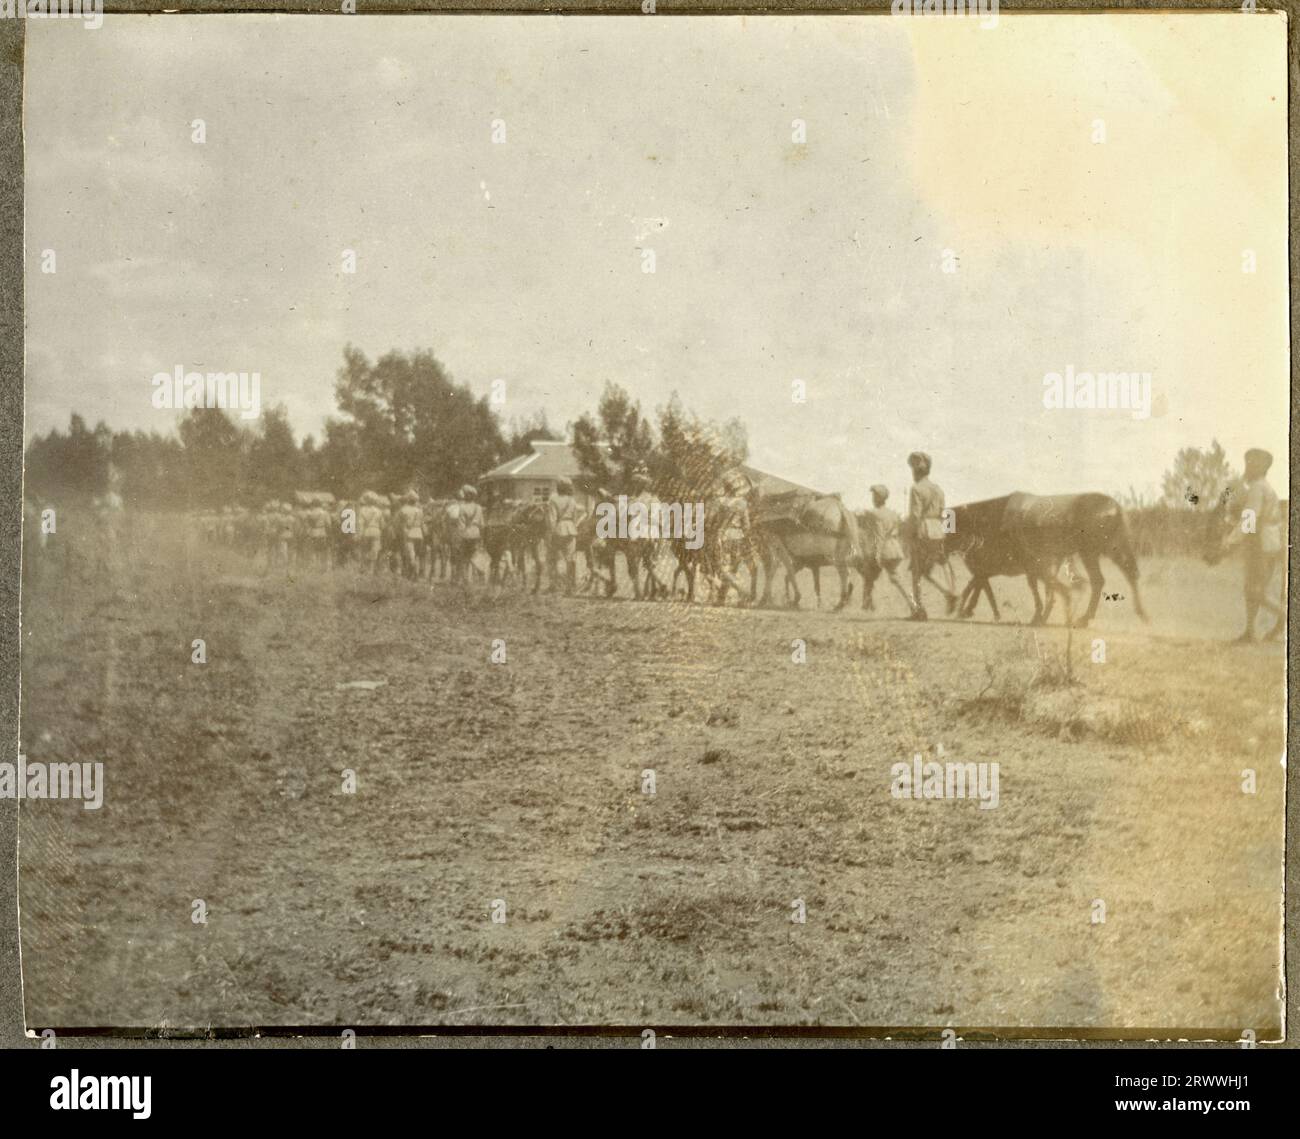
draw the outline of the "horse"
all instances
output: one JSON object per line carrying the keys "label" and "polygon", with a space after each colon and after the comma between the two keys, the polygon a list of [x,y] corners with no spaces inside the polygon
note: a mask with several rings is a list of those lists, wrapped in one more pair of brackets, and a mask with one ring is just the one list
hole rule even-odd
{"label": "horse", "polygon": [[840,575],[840,596],[836,609],[843,608],[852,596],[852,585],[848,572],[862,557],[861,542],[855,518],[836,495],[824,496],[809,492],[792,491],[776,495],[757,496],[751,514],[755,532],[759,538],[758,551],[763,560],[765,583],[760,605],[770,606],[773,562],[779,562],[785,571],[787,595],[793,594],[792,607],[798,607],[802,598],[797,583],[797,573],[804,568],[812,570],[818,609],[821,604],[820,569],[834,564]]}

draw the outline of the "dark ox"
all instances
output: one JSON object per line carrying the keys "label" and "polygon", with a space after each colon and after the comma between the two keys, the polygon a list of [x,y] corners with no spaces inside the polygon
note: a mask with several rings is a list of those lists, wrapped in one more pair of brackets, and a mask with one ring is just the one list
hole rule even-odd
{"label": "dark ox", "polygon": [[546,506],[541,503],[523,503],[505,500],[491,506],[486,513],[483,534],[484,547],[490,562],[490,582],[504,584],[509,572],[501,573],[501,564],[506,554],[510,553],[510,562],[513,572],[519,573],[520,587],[527,587],[528,560],[531,556],[535,569],[533,592],[539,592],[544,548],[546,537]]}
{"label": "dark ox", "polygon": [[[1012,544],[1000,531],[1010,494],[1001,497],[953,507],[954,532],[946,537],[945,548],[949,555],[957,554],[961,556],[971,576],[959,599],[958,615],[965,618],[972,615],[982,594],[988,598],[995,620],[1000,620],[1000,614],[990,583],[990,578],[1002,576],[1026,576],[1026,572]],[[1035,624],[1045,619],[1036,596]]]}
{"label": "dark ox", "polygon": [[[1112,497],[1098,493],[1044,496],[1019,493],[954,508],[954,531],[947,539],[949,553],[961,553],[973,577],[962,597],[962,611],[973,610],[981,591],[993,598],[987,581],[994,576],[1026,576],[1035,602],[1034,625],[1048,620],[1056,593],[1064,597],[1068,620],[1073,608],[1069,588],[1058,579],[1059,569],[1064,561],[1077,557],[1085,569],[1091,589],[1086,613],[1072,623],[1084,628],[1095,615],[1104,583],[1099,560],[1104,556],[1116,564],[1127,581],[1136,613],[1144,621],[1148,620],[1140,599],[1138,567],[1121,507]],[[1041,583],[1047,591],[1045,607],[1038,588]]]}

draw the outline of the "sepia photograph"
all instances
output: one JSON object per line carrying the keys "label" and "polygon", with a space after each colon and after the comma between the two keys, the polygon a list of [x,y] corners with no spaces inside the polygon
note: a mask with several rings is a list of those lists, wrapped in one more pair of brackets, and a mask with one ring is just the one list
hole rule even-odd
{"label": "sepia photograph", "polygon": [[19,721],[0,769],[0,798],[16,801],[22,1018],[28,1035],[511,1031],[619,1029],[647,1047],[664,1034],[792,1030],[869,1038],[1275,1042],[1285,1039],[1284,936],[1290,424],[1287,17],[1269,11],[1008,13],[993,0],[856,13],[671,16],[649,0],[618,15],[498,14],[120,14],[86,2],[25,16],[23,57],[24,343]]}

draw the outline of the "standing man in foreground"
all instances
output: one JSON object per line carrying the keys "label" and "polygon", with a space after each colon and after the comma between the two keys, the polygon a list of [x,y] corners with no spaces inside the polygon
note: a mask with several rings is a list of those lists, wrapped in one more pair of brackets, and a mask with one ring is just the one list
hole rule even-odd
{"label": "standing man in foreground", "polygon": [[911,614],[915,609],[915,604],[898,575],[898,569],[904,555],[900,539],[901,521],[897,513],[886,505],[889,489],[881,483],[870,487],[873,507],[865,513],[864,519],[870,523],[870,529],[863,527],[863,572],[864,586],[862,606],[865,611],[874,609],[873,590],[879,575],[883,572],[905,601]]}
{"label": "standing man in foreground", "polygon": [[[945,550],[943,519],[945,499],[942,489],[930,479],[931,459],[926,453],[914,452],[907,459],[914,481],[909,493],[908,526],[911,549],[909,561],[912,585],[912,607],[911,620],[926,620],[928,615],[922,603],[919,588],[922,579],[927,580],[945,596],[948,613],[953,613],[957,600],[953,572]],[[935,581],[931,573],[937,565],[943,568],[946,586]]]}
{"label": "standing man in foreground", "polygon": [[1238,492],[1241,496],[1240,511],[1224,544],[1227,550],[1241,543],[1244,560],[1244,596],[1246,615],[1246,630],[1236,639],[1239,644],[1255,641],[1255,624],[1261,606],[1277,616],[1266,637],[1271,640],[1279,636],[1284,626],[1285,616],[1281,605],[1268,599],[1265,594],[1283,558],[1280,502],[1266,477],[1272,462],[1272,454],[1253,447],[1245,452],[1243,482]]}

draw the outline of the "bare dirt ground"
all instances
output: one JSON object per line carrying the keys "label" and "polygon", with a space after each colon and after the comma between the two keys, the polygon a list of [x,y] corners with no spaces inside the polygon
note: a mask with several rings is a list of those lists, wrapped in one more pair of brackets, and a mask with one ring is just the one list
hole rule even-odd
{"label": "bare dirt ground", "polygon": [[[1025,585],[1002,582],[1003,621],[901,623],[901,603],[880,590],[881,612],[794,612],[542,597],[311,572],[265,577],[236,554],[165,542],[113,572],[49,561],[29,574],[23,593],[23,749],[30,761],[103,761],[108,790],[98,812],[71,802],[23,802],[20,815],[20,901],[28,1026],[459,1025],[763,1025],[1051,1027],[1278,1036],[1284,772],[1283,646],[1229,647],[1240,613],[1239,566],[1148,562],[1143,571],[1152,626],[1138,624],[1127,601],[1105,602],[1092,630],[1074,635],[1067,673],[1065,629],[1029,630]],[[892,798],[891,766],[943,746],[946,759],[1000,764],[1000,804]],[[1106,639],[1106,664],[1091,663],[1092,638]],[[208,663],[189,661],[197,637],[206,640]],[[1257,793],[1242,793],[1243,769],[1257,771]],[[206,902],[207,925],[190,920],[195,899]]]}

